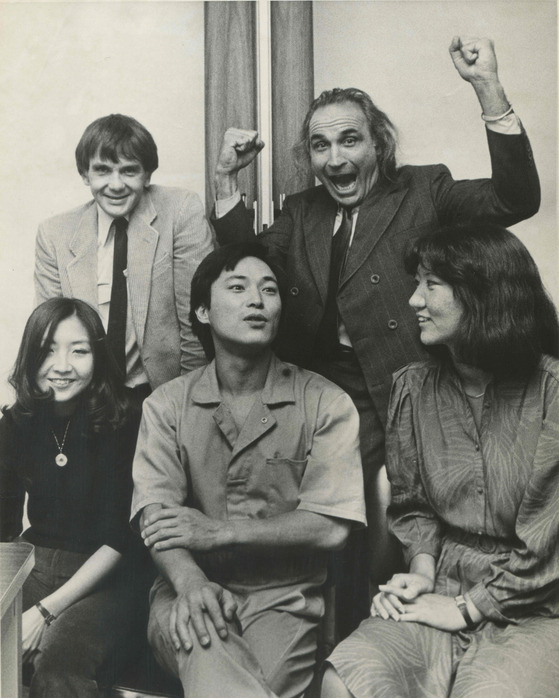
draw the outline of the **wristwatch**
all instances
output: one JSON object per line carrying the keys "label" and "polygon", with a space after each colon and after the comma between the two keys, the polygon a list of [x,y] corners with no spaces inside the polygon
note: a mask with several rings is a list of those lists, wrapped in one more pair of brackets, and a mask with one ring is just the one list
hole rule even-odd
{"label": "wristwatch", "polygon": [[454,598],[455,602],[465,621],[468,629],[475,629],[477,625],[473,620],[468,610],[467,604],[465,599],[463,595],[459,595]]}
{"label": "wristwatch", "polygon": [[56,616],[49,612],[41,603],[42,602],[37,602],[35,605],[43,617],[45,622],[47,626],[50,626],[53,621],[56,620]]}

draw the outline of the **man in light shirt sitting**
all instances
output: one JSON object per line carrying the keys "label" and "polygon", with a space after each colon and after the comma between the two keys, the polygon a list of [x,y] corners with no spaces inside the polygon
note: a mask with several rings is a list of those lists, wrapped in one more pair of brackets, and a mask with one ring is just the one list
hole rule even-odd
{"label": "man in light shirt sitting", "polygon": [[313,675],[317,648],[317,626],[324,610],[322,591],[330,551],[342,547],[352,526],[362,528],[365,523],[363,485],[358,442],[359,419],[350,397],[323,377],[277,359],[272,350],[281,315],[280,276],[263,248],[255,242],[223,247],[208,255],[194,275],[191,298],[193,325],[213,361],[208,365],[159,387],[146,399],[133,469],[134,485],[132,520],[140,519],[142,535],[161,574],[152,589],[148,636],[158,660],[168,672],[180,677],[187,698],[293,698],[303,695]]}

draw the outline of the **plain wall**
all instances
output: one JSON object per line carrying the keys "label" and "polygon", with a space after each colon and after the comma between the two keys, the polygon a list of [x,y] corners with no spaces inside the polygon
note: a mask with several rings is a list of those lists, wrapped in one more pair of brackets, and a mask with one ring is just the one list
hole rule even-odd
{"label": "plain wall", "polygon": [[151,179],[153,183],[185,187],[204,197],[204,38],[202,2],[123,2],[13,3],[0,1],[0,294],[0,405],[12,400],[12,393],[5,381],[15,359],[25,321],[33,307],[33,270],[35,234],[39,221],[88,201],[91,197],[75,168],[74,150],[85,127],[97,117],[116,112],[134,116],[150,130],[158,146],[160,166]]}
{"label": "plain wall", "polygon": [[498,61],[500,78],[510,100],[529,134],[542,185],[542,205],[536,216],[513,227],[535,258],[547,287],[555,301],[559,302],[557,214],[557,20],[555,2],[532,0],[515,1],[413,0],[331,1],[319,0],[314,3],[315,94],[335,86],[364,89],[397,126],[400,136],[400,162],[412,164],[445,163],[456,179],[490,176],[490,164],[480,107],[472,87],[460,78],[447,51],[453,35],[489,37],[494,40]]}

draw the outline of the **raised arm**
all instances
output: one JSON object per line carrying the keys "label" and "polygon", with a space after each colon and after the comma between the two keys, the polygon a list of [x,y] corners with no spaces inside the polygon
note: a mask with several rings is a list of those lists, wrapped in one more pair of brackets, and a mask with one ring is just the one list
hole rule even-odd
{"label": "raised arm", "polygon": [[229,198],[238,192],[238,172],[252,162],[264,147],[264,143],[260,139],[256,131],[233,128],[229,128],[224,135],[223,140],[216,167],[215,176],[216,198],[219,200]]}
{"label": "raised arm", "polygon": [[466,81],[470,83],[475,91],[485,116],[490,118],[503,115],[510,107],[509,103],[498,77],[497,61],[493,41],[487,38],[479,38],[454,36],[449,47],[449,51],[455,66],[460,76]]}

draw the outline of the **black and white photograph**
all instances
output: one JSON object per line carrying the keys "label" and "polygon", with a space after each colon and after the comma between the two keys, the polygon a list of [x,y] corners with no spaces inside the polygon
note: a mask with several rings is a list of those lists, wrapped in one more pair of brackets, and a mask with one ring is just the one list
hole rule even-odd
{"label": "black and white photograph", "polygon": [[557,698],[559,691],[559,314],[557,2],[543,0],[7,0],[0,4],[0,573],[1,611],[0,698]]}

